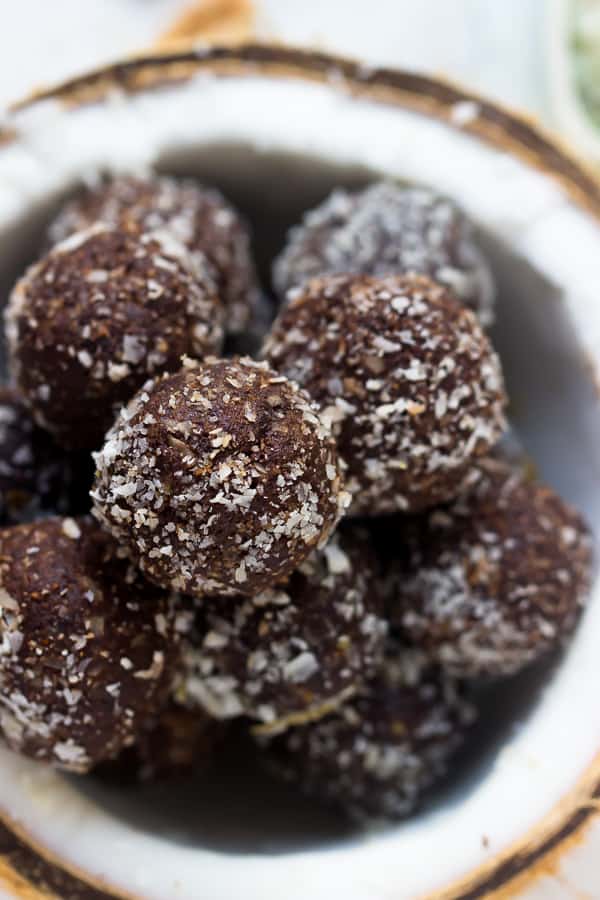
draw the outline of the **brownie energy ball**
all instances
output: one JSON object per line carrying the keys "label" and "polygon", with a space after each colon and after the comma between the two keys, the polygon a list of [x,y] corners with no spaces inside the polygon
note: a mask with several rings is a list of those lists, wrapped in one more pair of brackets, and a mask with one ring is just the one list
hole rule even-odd
{"label": "brownie energy ball", "polygon": [[248,358],[225,360],[210,358],[199,364],[189,361],[182,371],[147,384],[124,409],[96,458],[97,476],[93,493],[95,514],[154,582],[198,597],[208,594],[255,595],[293,572],[314,548],[325,543],[350,499],[343,487],[342,470],[333,438],[306,395],[283,376]]}
{"label": "brownie energy ball", "polygon": [[412,813],[426,791],[447,772],[449,760],[462,743],[468,728],[475,720],[475,710],[464,699],[458,686],[448,675],[428,665],[421,654],[401,649],[395,645],[389,647],[385,664],[377,676],[350,701],[334,713],[316,722],[290,730],[265,745],[266,763],[271,770],[319,801],[338,807],[354,819],[401,819]]}
{"label": "brownie energy ball", "polygon": [[364,533],[337,534],[322,550],[317,550],[285,581],[248,599],[208,598],[198,608],[195,627],[184,647],[184,677],[178,693],[181,702],[202,706],[212,717],[227,718],[244,714],[264,723],[264,731],[280,731],[291,725],[321,717],[346,699],[381,664],[387,627],[383,617],[383,605],[377,582],[376,563]]}
{"label": "brownie energy ball", "polygon": [[189,250],[199,267],[208,270],[216,285],[224,306],[224,325],[228,333],[237,334],[244,330],[250,318],[257,294],[257,279],[251,254],[249,232],[242,218],[217,190],[207,188],[189,180],[177,180],[171,177],[159,176],[138,177],[119,176],[106,179],[84,190],[64,207],[49,228],[49,241],[54,244],[100,221],[115,226],[132,223],[144,232],[167,229]]}
{"label": "brownie energy ball", "polygon": [[353,192],[338,189],[320,206],[306,214],[302,224],[292,229],[286,246],[274,264],[274,282],[281,296],[291,288],[300,286],[311,278],[334,274],[352,274],[387,275],[419,272],[450,288],[462,302],[476,312],[483,328],[493,324],[495,290],[490,270],[474,240],[470,223],[454,203],[429,190],[386,183],[376,183],[361,191]]}
{"label": "brownie energy ball", "polygon": [[341,455],[348,466],[348,488],[353,495],[352,514],[373,515],[398,511],[414,512],[452,499],[464,486],[474,462],[494,445],[505,427],[503,409],[506,401],[500,362],[472,312],[461,305],[447,289],[424,277],[414,275],[379,278],[358,275],[317,278],[298,290],[277,317],[262,353],[273,367],[301,385],[320,406],[323,417],[331,422]]}
{"label": "brownie energy ball", "polygon": [[190,353],[200,356],[220,350],[223,338],[220,303],[209,281],[203,284],[198,274],[192,275],[186,250],[166,233],[141,234],[134,231],[110,229],[100,225],[66,239],[27,272],[14,289],[6,314],[10,369],[37,422],[55,435],[56,440],[67,448],[97,448],[120,407],[152,374],[179,368],[181,354]]}
{"label": "brownie energy ball", "polygon": [[390,605],[390,618],[405,636],[453,674],[463,677],[502,676],[513,674],[563,642],[572,632],[588,593],[591,561],[591,537],[581,517],[549,488],[527,479],[521,468],[515,468],[500,460],[490,458],[479,463],[479,479],[472,489],[445,509],[434,510],[397,537],[409,558],[399,571],[396,594]]}
{"label": "brownie energy ball", "polygon": [[136,740],[134,745],[125,749],[116,760],[108,762],[101,767],[98,774],[110,781],[123,783],[169,781],[178,780],[208,770],[217,757],[217,751],[225,739],[229,729],[228,724],[216,720],[197,708],[191,709],[169,702],[156,718],[152,720]]}
{"label": "brownie energy ball", "polygon": [[151,718],[156,716],[168,699],[178,658],[179,629],[185,627],[186,618],[175,599],[144,582],[129,561],[122,559],[113,540],[91,519],[52,519],[0,531],[0,732],[10,747],[33,758],[71,771],[84,772],[133,743]]}

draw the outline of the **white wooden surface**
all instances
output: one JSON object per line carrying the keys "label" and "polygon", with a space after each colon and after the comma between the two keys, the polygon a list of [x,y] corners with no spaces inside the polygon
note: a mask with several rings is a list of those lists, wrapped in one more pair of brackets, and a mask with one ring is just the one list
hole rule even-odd
{"label": "white wooden surface", "polygon": [[[404,66],[440,73],[474,86],[477,90],[550,121],[545,68],[545,0],[361,0],[259,0],[258,35],[347,53],[375,63]],[[120,56],[150,43],[187,4],[185,0],[0,0],[0,107],[34,88]],[[586,843],[574,850],[556,873],[547,876],[521,896],[527,900],[600,900],[600,824],[588,833]],[[11,899],[0,890],[0,898]]]}

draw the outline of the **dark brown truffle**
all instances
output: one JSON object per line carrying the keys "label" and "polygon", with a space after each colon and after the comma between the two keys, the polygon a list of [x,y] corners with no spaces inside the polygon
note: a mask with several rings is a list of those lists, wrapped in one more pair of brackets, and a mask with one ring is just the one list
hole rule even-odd
{"label": "dark brown truffle", "polygon": [[85,772],[98,762],[112,757],[135,740],[151,717],[155,717],[168,698],[178,657],[178,632],[187,622],[175,599],[145,583],[128,561],[122,559],[114,542],[90,519],[65,518],[18,526],[0,531],[0,731],[11,748],[31,757],[71,771]]}
{"label": "dark brown truffle", "polygon": [[302,224],[291,230],[287,245],[274,265],[274,283],[282,296],[289,288],[300,286],[311,278],[334,274],[353,274],[386,275],[420,272],[453,290],[462,302],[476,312],[482,325],[486,328],[493,323],[495,290],[490,270],[472,235],[471,225],[455,204],[429,190],[386,183],[377,183],[355,194],[338,188],[322,205],[306,214]]}
{"label": "dark brown truffle", "polygon": [[177,694],[181,702],[201,705],[212,716],[223,718],[246,715],[265,723],[263,731],[273,732],[320,717],[342,703],[381,663],[387,626],[382,617],[383,605],[377,582],[377,566],[364,532],[342,534],[338,532],[324,549],[315,551],[288,580],[249,599],[207,598],[198,609],[195,628],[184,646],[184,677]]}
{"label": "dark brown truffle", "polygon": [[225,328],[228,333],[238,333],[244,330],[251,315],[257,292],[257,279],[251,254],[248,228],[239,214],[218,191],[201,186],[192,181],[156,176],[146,178],[122,176],[106,180],[84,190],[72,201],[66,205],[49,228],[49,240],[53,244],[100,221],[113,225],[134,224],[145,232],[166,228],[189,249],[202,269],[207,263],[225,307]]}
{"label": "dark brown truffle", "polygon": [[7,312],[7,332],[12,373],[37,422],[50,431],[64,447],[97,448],[121,405],[153,374],[178,368],[182,354],[189,353],[201,356],[220,349],[223,339],[220,303],[210,288],[202,287],[199,273],[191,274],[188,255],[181,245],[163,233],[143,234],[98,226],[70,237],[29,270],[13,291]]}
{"label": "dark brown truffle", "polygon": [[22,523],[49,513],[71,513],[76,506],[81,506],[82,497],[78,497],[78,488],[81,481],[85,481],[86,465],[84,460],[72,455],[68,456],[58,447],[47,433],[35,425],[30,412],[12,388],[0,388],[0,526]]}
{"label": "dark brown truffle", "polygon": [[248,358],[221,360],[212,358],[199,365],[190,361],[182,371],[147,384],[123,411],[96,457],[97,476],[93,493],[96,515],[125,547],[151,580],[196,596],[209,594],[254,595],[287,576],[318,546],[325,543],[350,499],[342,485],[341,467],[330,431],[325,427],[307,396],[281,375]]}
{"label": "dark brown truffle", "polygon": [[227,725],[208,716],[199,709],[188,709],[170,702],[159,715],[138,737],[135,744],[125,750],[117,759],[102,766],[98,773],[107,780],[121,782],[149,782],[179,779],[208,769],[214,761],[219,747],[225,739],[228,729]]}
{"label": "dark brown truffle", "polygon": [[436,510],[412,524],[408,532],[398,532],[398,541],[408,549],[408,558],[398,574],[397,591],[389,610],[393,621],[411,641],[454,674],[467,677],[511,675],[543,655],[571,634],[586,598],[590,578],[591,540],[583,519],[549,488],[528,480],[522,472],[495,458],[479,463],[479,480],[470,492],[445,509]]}
{"label": "dark brown truffle", "polygon": [[503,409],[506,400],[499,360],[472,312],[461,306],[451,293],[427,278],[414,275],[383,278],[364,276],[332,276],[315,280],[302,287],[279,315],[262,352],[272,366],[305,388],[321,408],[324,419],[331,421],[342,457],[348,465],[348,488],[353,495],[352,513],[369,515],[422,509],[449,500],[462,489],[475,459],[488,451],[505,428]]}
{"label": "dark brown truffle", "polygon": [[475,710],[463,698],[457,684],[447,675],[427,665],[422,654],[390,647],[384,668],[359,694],[336,712],[314,723],[290,730],[265,745],[265,760],[271,770],[321,802],[337,806],[354,819],[400,819],[412,813],[427,790],[446,773],[449,759],[462,743],[468,726],[475,720]]}

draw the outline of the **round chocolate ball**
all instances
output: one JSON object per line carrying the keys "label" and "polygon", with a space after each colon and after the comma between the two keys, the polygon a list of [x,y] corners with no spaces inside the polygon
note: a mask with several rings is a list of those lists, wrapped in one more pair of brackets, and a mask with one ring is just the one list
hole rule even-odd
{"label": "round chocolate ball", "polygon": [[201,706],[211,717],[224,718],[245,715],[263,722],[262,730],[270,733],[321,717],[344,701],[381,663],[387,630],[377,579],[377,566],[364,532],[337,534],[323,549],[315,551],[287,580],[250,598],[207,597],[197,610],[195,627],[185,642],[183,676],[176,695],[181,703]]}
{"label": "round chocolate ball", "polygon": [[166,229],[185,245],[202,268],[207,264],[225,308],[225,326],[228,333],[242,332],[250,318],[257,291],[257,279],[251,253],[249,231],[242,217],[217,190],[204,187],[189,179],[179,180],[164,176],[133,177],[117,176],[86,188],[65,206],[50,226],[48,233],[49,243],[55,244],[99,221],[116,226],[132,223],[145,232]]}
{"label": "round chocolate ball", "polygon": [[459,687],[448,675],[426,663],[422,655],[395,647],[390,648],[384,665],[377,676],[349,702],[332,714],[316,722],[290,730],[265,744],[265,762],[274,773],[300,787],[304,792],[322,802],[338,807],[354,819],[400,819],[412,813],[428,789],[447,773],[449,760],[462,743],[468,728],[475,720],[475,710],[463,697]]}
{"label": "round chocolate ball", "polygon": [[38,424],[50,431],[67,448],[97,448],[121,405],[153,374],[178,368],[182,354],[203,355],[220,349],[222,343],[221,310],[217,296],[188,269],[188,257],[181,245],[163,234],[139,234],[133,231],[110,229],[100,225],[66,239],[26,273],[12,292],[6,316],[11,371]]}
{"label": "round chocolate ball", "polygon": [[97,473],[93,496],[95,514],[155,583],[193,595],[254,595],[290,574],[317,546],[325,543],[350,499],[343,487],[341,467],[334,440],[306,395],[287,379],[249,358],[225,360],[210,358],[199,364],[189,361],[182,371],[147,384],[121,413],[96,459]]}
{"label": "round chocolate ball", "polygon": [[492,457],[479,463],[480,478],[471,490],[448,507],[431,512],[399,534],[407,558],[398,572],[396,593],[390,605],[390,616],[405,636],[453,674],[463,677],[500,676],[513,674],[546,653],[571,634],[585,602],[590,579],[591,537],[580,515],[560,499],[550,488],[527,479],[522,470]]}
{"label": "round chocolate ball", "polygon": [[338,189],[320,206],[306,214],[302,223],[291,230],[286,246],[274,264],[274,284],[281,295],[315,277],[334,274],[367,274],[376,276],[419,272],[450,288],[462,302],[476,312],[482,325],[486,328],[493,323],[495,291],[490,269],[473,238],[471,225],[462,212],[453,202],[429,190],[386,183],[377,183],[355,193]]}
{"label": "round chocolate ball", "polygon": [[170,702],[138,737],[135,744],[127,749],[115,760],[104,764],[98,772],[102,777],[114,782],[153,782],[179,779],[207,770],[215,760],[218,749],[225,739],[228,729],[227,725],[212,718],[198,709],[188,709]]}
{"label": "round chocolate ball", "polygon": [[461,490],[474,461],[493,446],[505,427],[503,408],[506,402],[500,362],[475,317],[445,288],[420,275],[380,277],[360,276],[329,276],[306,283],[280,313],[263,348],[263,355],[275,369],[302,386],[320,406],[323,417],[331,422],[342,457],[348,465],[348,490],[353,494],[352,513],[365,515],[417,511],[449,500]]}
{"label": "round chocolate ball", "polygon": [[178,610],[176,599],[145,583],[128,560],[123,560],[115,543],[90,518],[64,518],[17,526],[0,532],[0,732],[11,749],[69,771],[84,772],[133,743],[148,721],[158,713],[169,697],[178,660],[179,629],[186,625],[185,613]]}
{"label": "round chocolate ball", "polygon": [[4,386],[0,391],[0,526],[23,523],[50,513],[71,512],[75,504],[76,487],[85,473],[85,462],[71,455],[67,456],[54,442],[46,432],[36,426],[28,409],[24,404],[16,391]]}

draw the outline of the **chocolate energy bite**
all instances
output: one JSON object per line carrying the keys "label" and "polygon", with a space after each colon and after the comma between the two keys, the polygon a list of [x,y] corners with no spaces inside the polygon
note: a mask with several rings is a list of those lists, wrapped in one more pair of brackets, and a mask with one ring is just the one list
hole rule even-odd
{"label": "chocolate energy bite", "polygon": [[376,183],[361,191],[353,192],[338,189],[320,206],[306,214],[302,223],[291,230],[286,246],[274,264],[274,284],[281,295],[315,277],[334,274],[352,274],[387,275],[419,272],[450,288],[462,302],[476,312],[483,327],[488,327],[493,323],[495,291],[491,272],[473,237],[470,223],[454,203],[429,190],[386,183]]}
{"label": "chocolate energy bite", "polygon": [[200,356],[220,350],[223,338],[220,303],[209,280],[204,287],[198,270],[193,276],[186,250],[166,233],[141,234],[134,231],[110,229],[100,225],[66,239],[27,272],[14,289],[6,314],[11,372],[38,424],[50,431],[59,443],[68,448],[98,448],[119,407],[153,374],[178,368],[182,354],[189,353]]}
{"label": "chocolate energy bite", "polygon": [[124,750],[116,760],[103,764],[97,773],[105,779],[118,782],[153,782],[179,779],[207,770],[215,760],[218,749],[224,741],[229,730],[227,724],[217,721],[198,709],[188,709],[170,702],[138,737],[134,745]]}
{"label": "chocolate energy bite", "polygon": [[225,360],[210,358],[199,364],[189,361],[182,371],[147,384],[124,409],[96,457],[97,475],[93,493],[95,514],[155,583],[193,595],[255,595],[293,572],[316,546],[324,545],[350,499],[343,487],[342,470],[334,440],[307,396],[283,376],[248,358]]}
{"label": "chocolate energy bite", "polygon": [[389,647],[385,664],[377,676],[353,698],[334,713],[318,721],[289,731],[264,744],[266,765],[277,775],[299,786],[302,791],[324,803],[337,806],[354,819],[401,819],[412,813],[427,790],[447,772],[449,760],[462,743],[468,728],[475,720],[475,709],[463,699],[459,686],[446,674],[427,663],[422,655],[393,645]]}
{"label": "chocolate energy bite", "polygon": [[179,701],[189,705],[199,705],[210,715],[222,719],[246,714],[264,723],[263,732],[274,733],[292,725],[322,717],[346,699],[382,662],[387,625],[383,618],[383,604],[377,580],[377,565],[364,532],[337,533],[323,549],[315,551],[287,580],[250,598],[208,597],[197,609],[195,626],[185,643],[183,677],[176,693]]}
{"label": "chocolate energy bite", "polygon": [[129,561],[122,559],[115,543],[90,519],[52,519],[0,531],[0,732],[10,747],[28,756],[70,771],[84,772],[133,743],[151,718],[156,716],[168,699],[179,654],[179,630],[187,626],[186,614],[175,599],[144,582]]}
{"label": "chocolate energy bite", "polygon": [[257,279],[251,253],[249,231],[241,216],[217,190],[206,188],[189,179],[179,180],[163,176],[134,177],[119,176],[106,179],[84,190],[65,206],[50,226],[48,233],[49,243],[54,244],[100,221],[116,226],[132,223],[145,232],[166,229],[185,245],[201,268],[208,268],[217,286],[225,311],[224,321],[227,332],[235,334],[243,331],[251,315],[257,292]]}
{"label": "chocolate energy bite", "polygon": [[479,463],[480,478],[471,490],[448,507],[431,512],[397,535],[408,555],[398,574],[396,592],[389,609],[392,621],[404,635],[452,673],[462,677],[503,676],[517,672],[565,640],[573,631],[588,592],[591,561],[591,539],[583,519],[548,487],[529,480],[520,468],[515,468],[501,460],[490,458]]}
{"label": "chocolate energy bite", "polygon": [[503,409],[506,401],[500,362],[472,312],[460,304],[448,290],[425,277],[414,275],[380,278],[360,276],[332,276],[313,280],[297,291],[280,313],[263,348],[263,355],[275,369],[303,386],[320,407],[324,418],[331,422],[343,460],[348,464],[348,489],[353,495],[351,513],[365,515],[417,511],[449,500],[462,490],[475,460],[491,448],[505,428]]}
{"label": "chocolate energy bite", "polygon": [[5,387],[0,389],[0,526],[22,523],[45,514],[70,511],[75,503],[76,486],[85,465],[83,461],[67,455],[58,447],[47,433],[36,426],[29,411],[15,390]]}

